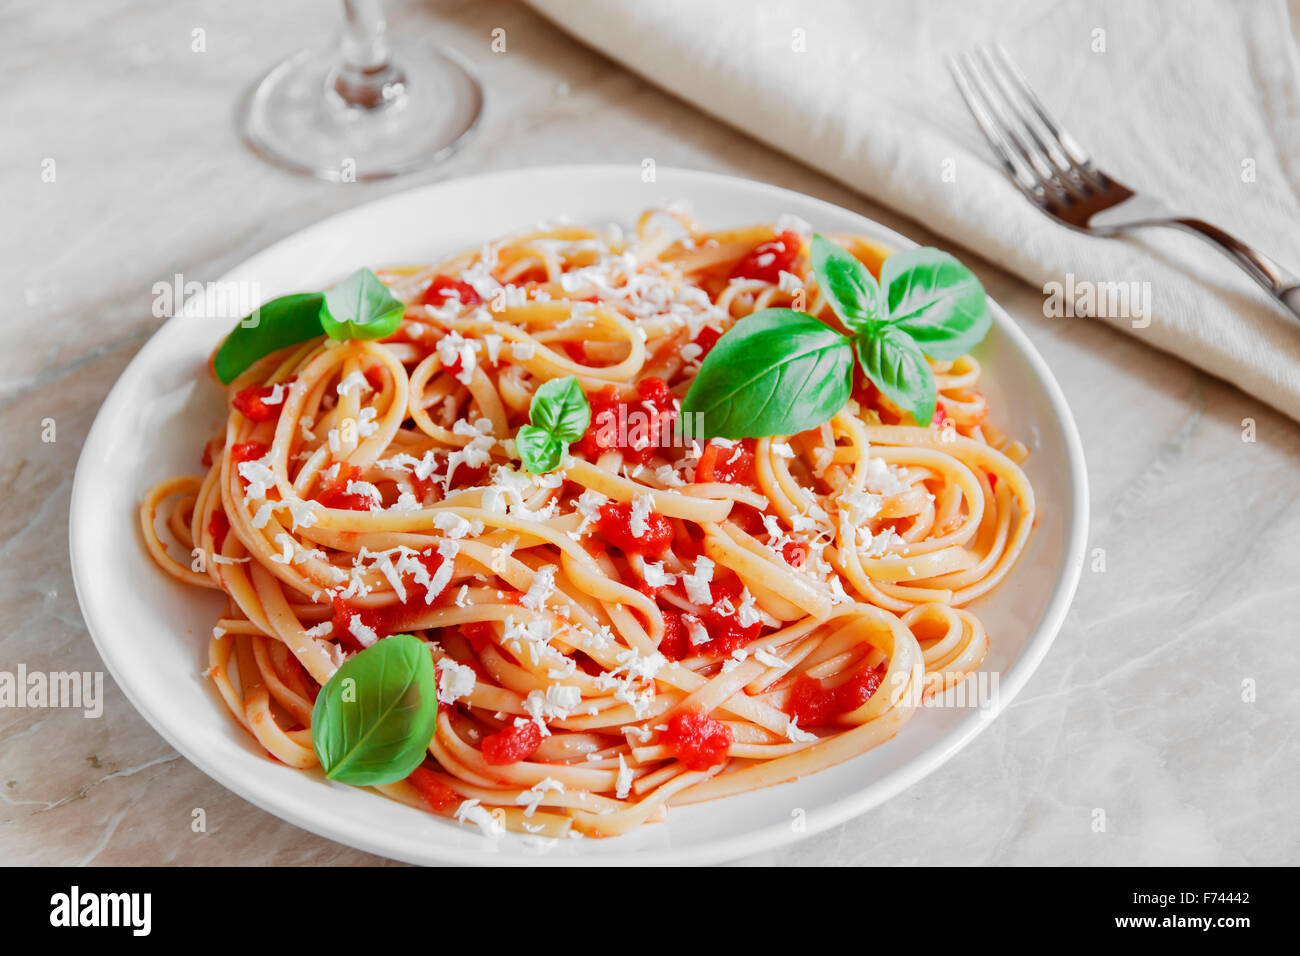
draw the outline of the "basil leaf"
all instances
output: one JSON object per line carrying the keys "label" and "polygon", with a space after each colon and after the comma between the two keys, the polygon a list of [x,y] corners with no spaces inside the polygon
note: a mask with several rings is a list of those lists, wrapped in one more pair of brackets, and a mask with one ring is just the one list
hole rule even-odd
{"label": "basil leaf", "polygon": [[321,689],[312,712],[313,746],[327,777],[345,783],[361,786],[391,783],[406,777],[422,762],[436,727],[437,706],[436,683],[431,655],[427,644],[407,633],[386,637],[347,660]]}
{"label": "basil leaf", "polygon": [[520,426],[515,438],[516,448],[526,469],[535,474],[546,474],[558,468],[563,458],[567,444],[546,429],[533,425]]}
{"label": "basil leaf", "polygon": [[591,415],[590,407],[584,391],[574,375],[559,379],[552,379],[539,387],[530,404],[530,423],[551,433],[562,442],[576,441],[584,435],[590,423]]}
{"label": "basil leaf", "polygon": [[228,384],[258,360],[276,351],[323,334],[320,316],[323,295],[319,293],[301,293],[276,298],[262,305],[242,320],[225,338],[213,357],[214,372],[223,384]]}
{"label": "basil leaf", "polygon": [[393,296],[382,282],[370,269],[361,268],[345,280],[324,293],[324,304],[319,316],[326,334],[337,340],[382,338],[392,333],[400,323],[405,310],[404,304]]}
{"label": "basil leaf", "polygon": [[909,333],[926,354],[940,361],[952,360],[967,353],[986,335],[992,320],[983,286],[972,272],[954,257],[937,249],[927,247],[900,251],[888,256],[882,268],[881,279],[888,307],[888,322]]}
{"label": "basil leaf", "polygon": [[814,235],[811,247],[811,263],[818,285],[834,311],[849,329],[860,331],[871,327],[880,319],[880,291],[875,279],[862,263],[844,248],[820,235]]}
{"label": "basil leaf", "polygon": [[787,309],[764,309],[739,321],[719,339],[707,356],[681,407],[683,414],[702,412],[704,436],[732,438],[790,435],[820,425],[842,409],[850,395],[853,352],[848,339],[811,316]]}
{"label": "basil leaf", "polygon": [[936,382],[920,348],[907,332],[895,326],[886,326],[877,334],[859,335],[854,344],[860,362],[867,375],[880,390],[901,409],[910,413],[918,426],[927,427],[933,419],[937,400]]}

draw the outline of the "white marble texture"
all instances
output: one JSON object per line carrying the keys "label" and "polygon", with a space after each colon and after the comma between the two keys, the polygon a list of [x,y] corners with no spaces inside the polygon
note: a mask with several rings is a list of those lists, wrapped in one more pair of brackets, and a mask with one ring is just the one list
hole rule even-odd
{"label": "white marble texture", "polygon": [[[390,20],[400,29],[440,34],[474,61],[488,86],[488,111],[476,142],[444,167],[392,183],[338,186],[300,179],[266,166],[243,149],[232,126],[233,106],[251,80],[290,48],[328,34],[334,10],[306,0],[258,4],[97,2],[77,4],[11,0],[0,15],[0,58],[8,67],[0,95],[0,331],[0,435],[0,670],[95,670],[101,666],[78,611],[67,566],[67,501],[79,448],[99,403],[125,364],[159,324],[150,312],[152,283],[182,271],[187,279],[210,280],[264,246],[330,213],[411,186],[483,170],[580,161],[640,161],[716,170],[778,183],[865,213],[922,241],[939,242],[920,226],[705,117],[574,42],[524,7],[502,2],[391,3]],[[1243,394],[1117,331],[1083,319],[1045,319],[1040,293],[954,249],[974,267],[1051,363],[1079,420],[1093,489],[1092,548],[1105,549],[1105,572],[1086,570],[1073,608],[1053,650],[1020,697],[983,735],[935,774],[877,809],[830,832],[743,862],[777,864],[1300,863],[1295,793],[1300,784],[1299,623],[1300,427]],[[380,863],[281,822],[223,789],[169,749],[108,680],[103,718],[86,721],[77,711],[0,709],[0,862],[72,864]],[[507,29],[508,53],[488,49],[494,27]],[[206,30],[207,53],[191,52],[193,29]],[[207,833],[191,832],[193,809],[206,811]],[[56,442],[41,441],[46,418],[56,420]],[[47,157],[56,160],[56,182],[40,178]],[[1243,419],[1254,420],[1257,441],[1243,442]]]}

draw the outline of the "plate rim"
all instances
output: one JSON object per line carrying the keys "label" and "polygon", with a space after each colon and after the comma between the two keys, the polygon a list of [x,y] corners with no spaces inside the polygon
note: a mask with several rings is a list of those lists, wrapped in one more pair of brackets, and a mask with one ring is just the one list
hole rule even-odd
{"label": "plate rim", "polygon": [[[963,720],[932,744],[865,790],[845,792],[809,815],[806,828],[798,833],[783,821],[697,846],[640,848],[599,854],[550,855],[486,854],[476,848],[422,843],[418,854],[402,844],[400,835],[378,830],[372,840],[364,832],[331,826],[329,821],[302,808],[276,803],[273,792],[250,789],[220,763],[179,744],[168,724],[146,704],[139,691],[126,679],[91,616],[79,566],[84,522],[79,505],[86,492],[89,452],[101,445],[112,413],[123,400],[125,383],[168,328],[186,317],[182,308],[160,325],[122,370],[97,411],[78,458],[69,499],[69,565],[83,621],[106,668],[131,705],[174,750],[230,792],[271,815],[331,841],[391,859],[418,864],[606,865],[705,865],[782,847],[837,826],[891,799],[938,769],[997,719],[1035,673],[1058,635],[1076,593],[1085,559],[1090,507],[1090,493],[1082,441],[1064,393],[1045,359],[1007,311],[989,295],[994,324],[1011,339],[1043,387],[1052,414],[1061,431],[1073,495],[1063,524],[1064,558],[1038,626],[1031,633],[1025,647],[999,679],[998,692],[992,706]],[[262,248],[231,268],[214,282],[231,282],[289,244],[305,242],[314,234],[343,229],[350,219],[376,215],[419,194],[483,186],[497,180],[543,176],[584,177],[639,174],[637,164],[599,163],[520,167],[437,181],[397,192],[345,209],[303,227]],[[785,187],[724,173],[658,165],[656,174],[679,181],[764,191],[776,197],[791,197],[805,208],[811,204],[860,221],[865,232],[904,248],[918,245],[914,240],[863,214]]]}

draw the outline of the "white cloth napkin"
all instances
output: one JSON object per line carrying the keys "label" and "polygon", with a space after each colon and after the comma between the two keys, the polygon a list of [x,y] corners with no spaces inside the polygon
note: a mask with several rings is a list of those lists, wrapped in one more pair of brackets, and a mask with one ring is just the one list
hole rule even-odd
{"label": "white cloth napkin", "polygon": [[1283,315],[1236,266],[1194,237],[1153,229],[1119,241],[1069,232],[1040,214],[1002,175],[949,78],[943,58],[979,42],[1002,41],[1047,106],[1108,172],[1139,191],[1162,198],[1179,212],[1213,222],[1297,272],[1300,266],[1300,69],[1283,0],[1046,3],[1023,0],[962,0],[958,3],[826,0],[745,3],[712,0],[527,0],[577,37],[681,98],[903,213],[1041,288],[1050,282],[1099,283],[1148,283],[1150,322],[1132,314],[1104,317],[1118,327],[1235,385],[1300,420],[1300,323]]}

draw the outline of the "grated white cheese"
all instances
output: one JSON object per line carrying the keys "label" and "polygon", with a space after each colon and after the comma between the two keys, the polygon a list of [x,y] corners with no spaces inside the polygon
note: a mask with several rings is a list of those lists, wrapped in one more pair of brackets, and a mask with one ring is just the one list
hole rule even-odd
{"label": "grated white cheese", "polygon": [[671,586],[677,579],[676,575],[664,571],[663,561],[653,563],[644,562],[644,581],[650,587],[655,588]]}
{"label": "grated white cheese", "polygon": [[555,590],[555,585],[554,581],[558,566],[554,565],[545,565],[535,570],[528,592],[519,600],[522,606],[531,610],[537,611],[543,608],[547,599]]}
{"label": "grated white cheese", "polygon": [[699,617],[692,614],[682,614],[683,623],[687,629],[690,642],[694,647],[707,643],[711,638]]}
{"label": "grated white cheese", "polygon": [[472,823],[478,826],[487,837],[498,838],[505,832],[504,828],[494,815],[481,805],[479,799],[469,799],[462,802],[458,807],[453,818],[459,821]]}
{"label": "grated white cheese", "polygon": [[460,699],[468,698],[474,691],[476,684],[476,675],[473,668],[446,658],[439,661],[437,695],[439,702],[449,705]]}
{"label": "grated white cheese", "polygon": [[712,603],[712,592],[710,586],[715,566],[713,561],[706,557],[700,555],[696,560],[694,572],[690,574],[683,574],[681,579],[685,589],[687,598],[693,603],[707,605]]}
{"label": "grated white cheese", "polygon": [[270,560],[273,562],[286,565],[292,562],[294,556],[295,546],[295,542],[288,534],[281,532],[276,537],[276,541],[280,546],[282,550],[280,554],[270,555]]}
{"label": "grated white cheese", "polygon": [[619,799],[625,799],[629,794],[633,780],[633,774],[631,768],[627,765],[623,755],[620,753],[618,757],[619,768],[616,780],[616,797]]}
{"label": "grated white cheese", "polygon": [[359,391],[369,389],[369,383],[362,372],[358,370],[354,370],[336,386],[336,391],[338,395],[345,396],[354,391]]}

